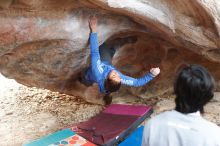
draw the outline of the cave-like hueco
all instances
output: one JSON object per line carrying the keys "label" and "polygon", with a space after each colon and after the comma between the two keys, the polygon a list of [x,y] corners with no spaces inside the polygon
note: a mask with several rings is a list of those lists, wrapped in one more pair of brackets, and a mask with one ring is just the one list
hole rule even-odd
{"label": "cave-like hueco", "polygon": [[99,93],[96,85],[90,87],[86,87],[77,81],[79,75],[89,64],[90,56],[88,40],[90,31],[88,25],[88,20],[91,15],[96,15],[98,19],[98,33],[100,46],[103,42],[112,41],[130,36],[136,37],[137,41],[132,44],[126,44],[118,49],[113,61],[114,65],[123,73],[135,77],[139,77],[145,74],[151,67],[158,66],[162,69],[159,77],[144,87],[140,88],[122,87],[120,92],[113,95],[122,97],[131,95],[146,98],[158,96],[171,91],[174,77],[177,66],[183,63],[193,63],[200,64],[208,68],[215,78],[216,82],[216,90],[220,91],[220,0],[154,0],[70,0],[66,1],[54,0],[0,0],[0,72],[7,77],[14,79],[21,84],[43,88],[68,94],[81,97],[90,102],[97,103],[102,103],[102,97]]}

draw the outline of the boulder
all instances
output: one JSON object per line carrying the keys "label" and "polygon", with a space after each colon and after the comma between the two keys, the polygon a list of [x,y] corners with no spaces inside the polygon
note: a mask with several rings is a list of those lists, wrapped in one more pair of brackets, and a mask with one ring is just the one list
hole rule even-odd
{"label": "boulder", "polygon": [[216,90],[220,91],[220,2],[217,0],[210,1],[206,0],[144,0],[90,0],[84,1],[72,0],[68,1],[52,0],[21,0],[11,1],[0,0],[0,72],[7,77],[15,79],[19,83],[29,86],[33,86],[47,89],[81,97],[90,102],[103,104],[102,99],[103,95],[99,93],[97,85],[87,87],[79,83],[78,79],[81,72],[85,70],[90,64],[89,34],[90,32],[88,22],[90,16],[96,15],[98,19],[98,29],[99,45],[105,42],[112,42],[131,37],[135,37],[137,41],[133,43],[126,44],[118,48],[113,60],[113,64],[124,74],[138,78],[144,75],[150,68],[159,66],[161,69],[161,74],[151,82],[142,88],[122,87],[120,91],[113,95],[122,97],[130,95],[145,98],[151,98],[172,91],[172,86],[178,66],[183,63],[189,63],[200,64],[208,68],[215,78],[216,82]]}

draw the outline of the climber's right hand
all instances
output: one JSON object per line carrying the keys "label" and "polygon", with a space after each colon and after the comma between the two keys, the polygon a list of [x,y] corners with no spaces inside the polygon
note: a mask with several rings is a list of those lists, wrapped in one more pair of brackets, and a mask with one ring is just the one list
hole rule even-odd
{"label": "climber's right hand", "polygon": [[92,16],[91,18],[90,16],[89,25],[92,33],[95,33],[97,28],[97,20],[96,16]]}

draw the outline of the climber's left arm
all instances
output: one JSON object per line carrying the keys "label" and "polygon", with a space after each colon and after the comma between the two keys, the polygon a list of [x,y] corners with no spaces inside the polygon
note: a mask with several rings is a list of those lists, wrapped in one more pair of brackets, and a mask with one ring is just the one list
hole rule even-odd
{"label": "climber's left arm", "polygon": [[152,68],[149,73],[148,73],[144,76],[140,78],[138,78],[138,79],[127,76],[122,74],[123,73],[118,72],[120,76],[121,80],[121,83],[125,85],[130,86],[139,87],[144,85],[151,81],[155,77],[160,73],[160,69],[158,68]]}

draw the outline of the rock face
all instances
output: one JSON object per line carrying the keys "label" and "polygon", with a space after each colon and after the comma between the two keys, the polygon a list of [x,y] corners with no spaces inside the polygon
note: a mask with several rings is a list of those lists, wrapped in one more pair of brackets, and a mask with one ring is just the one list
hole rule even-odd
{"label": "rock face", "polygon": [[0,72],[9,78],[12,78],[25,85],[38,87],[82,97],[90,102],[102,103],[102,96],[98,91],[97,85],[86,87],[77,81],[79,75],[85,68],[89,66],[90,55],[88,42],[89,34],[88,20],[91,15],[96,15],[98,18],[98,33],[100,46],[104,42],[113,41],[130,36],[137,38],[137,42],[130,44],[126,44],[118,48],[113,60],[114,65],[123,73],[134,77],[139,77],[145,74],[151,67],[158,66],[161,68],[161,75],[144,87],[138,88],[123,87],[120,93],[115,94],[115,96],[125,96],[129,94],[146,98],[160,95],[172,89],[172,83],[175,76],[175,71],[179,64],[184,63],[193,63],[200,64],[208,68],[210,72],[215,76],[217,89],[220,90],[220,0],[169,0],[165,1],[161,0],[89,0],[85,1],[71,0],[67,1],[55,0],[0,0]]}

